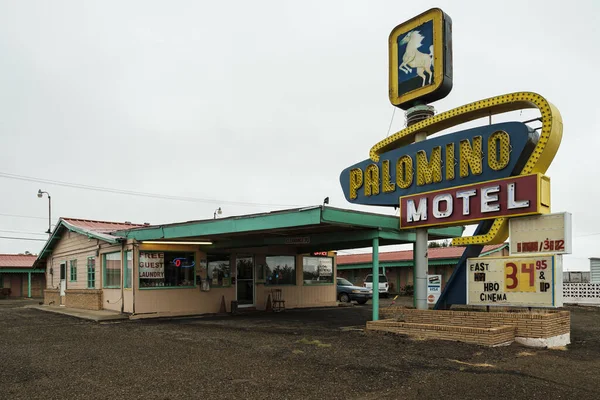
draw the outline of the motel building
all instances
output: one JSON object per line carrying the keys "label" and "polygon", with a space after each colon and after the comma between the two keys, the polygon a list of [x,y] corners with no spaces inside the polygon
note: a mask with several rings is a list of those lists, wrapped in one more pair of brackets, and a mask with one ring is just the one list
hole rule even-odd
{"label": "motel building", "polygon": [[[378,258],[378,246],[415,243],[415,231],[400,230],[398,217],[334,208],[326,205],[257,214],[157,225],[61,218],[49,239],[35,261],[33,268],[46,270],[45,305],[95,310],[111,310],[128,314],[132,317],[186,315],[228,312],[234,307],[262,310],[268,309],[274,295],[285,301],[285,308],[332,306],[336,304],[335,278],[337,273],[336,250],[374,247],[373,257]],[[445,239],[463,235],[463,227],[429,229],[430,240]]]}
{"label": "motel building", "polygon": [[[413,274],[414,258],[412,250],[379,252],[379,272],[387,277],[389,288],[389,293],[402,293],[402,289],[408,285],[414,286]],[[428,248],[428,274],[435,275],[441,275],[442,280],[441,284],[442,290],[450,278],[466,247],[444,247]],[[358,254],[338,255],[337,260],[337,268],[338,276],[346,279],[358,286],[363,286],[365,278],[368,274],[372,274],[372,253],[367,253]],[[507,257],[509,253],[508,242],[497,245],[485,245],[479,257]]]}
{"label": "motel building", "polygon": [[44,272],[44,268],[34,268],[33,266],[38,256],[27,254],[0,254],[0,298],[41,298],[43,295],[43,291],[46,286]]}

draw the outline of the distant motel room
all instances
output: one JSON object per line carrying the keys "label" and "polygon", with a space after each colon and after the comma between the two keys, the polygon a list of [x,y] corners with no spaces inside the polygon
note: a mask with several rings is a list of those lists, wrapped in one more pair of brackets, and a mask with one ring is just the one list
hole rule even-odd
{"label": "distant motel room", "polygon": [[[385,276],[388,284],[388,291],[393,294],[406,293],[406,287],[414,287],[414,256],[412,250],[403,250],[401,251],[388,251],[379,253],[379,273]],[[441,275],[441,285],[443,289],[451,276],[466,247],[434,247],[428,249],[428,275]],[[346,279],[358,286],[363,286],[368,275],[372,274],[372,253],[352,254],[337,255],[337,275]],[[501,257],[508,256],[508,242],[497,245],[487,245],[483,247],[480,257]]]}
{"label": "distant motel room", "polygon": [[[34,264],[34,268],[45,270],[46,279],[43,302],[47,305],[96,310],[111,310],[140,317],[211,314],[231,311],[231,307],[264,310],[270,308],[274,295],[284,301],[285,308],[336,306],[336,286],[337,266],[335,250],[414,243],[415,233],[409,230],[399,231],[398,217],[335,208],[327,206],[311,207],[221,218],[168,224],[157,225],[61,218]],[[430,240],[451,238],[462,235],[463,227],[430,229]]]}

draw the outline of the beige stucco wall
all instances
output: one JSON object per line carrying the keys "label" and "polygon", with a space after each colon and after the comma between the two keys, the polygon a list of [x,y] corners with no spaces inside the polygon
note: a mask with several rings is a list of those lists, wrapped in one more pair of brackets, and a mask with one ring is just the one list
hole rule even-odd
{"label": "beige stucco wall", "polygon": [[[335,282],[336,270],[335,255],[334,258],[334,272],[333,270],[334,283],[330,284],[310,285],[305,285],[303,279],[303,255],[296,255],[296,285],[274,285],[256,284],[256,309],[265,309],[269,295],[273,289],[281,289],[286,308],[312,307],[323,306],[332,306],[336,305],[336,289]],[[259,254],[255,256],[255,265],[265,262],[266,254]],[[280,256],[286,254],[276,254]]]}
{"label": "beige stucco wall", "polygon": [[[46,288],[58,288],[60,283],[60,263],[66,263],[66,283],[67,289],[87,289],[87,258],[90,256],[95,256],[100,243],[97,239],[92,239],[77,233],[68,231],[63,234],[47,261],[46,276]],[[74,282],[70,281],[70,260],[77,260],[77,280]],[[99,263],[97,258],[96,263],[96,288],[99,288],[101,271]],[[53,270],[53,274],[49,273]]]}
{"label": "beige stucco wall", "polygon": [[[168,289],[137,289],[137,279],[134,278],[136,289],[135,296],[135,314],[155,313],[169,315],[217,313],[221,308],[221,303],[224,299],[227,313],[231,308],[231,301],[236,300],[236,288],[235,284],[227,288],[212,288],[208,291],[200,291],[200,282],[196,288]],[[266,307],[268,296],[272,289],[277,288],[282,289],[282,296],[285,301],[286,308],[325,306],[332,306],[336,304],[336,288],[334,284],[309,286],[303,284],[302,255],[286,254],[281,248],[256,248],[239,250],[229,256],[232,276],[236,275],[235,263],[238,256],[242,257],[251,255],[254,259],[255,271],[258,264],[264,264],[266,255],[294,255],[296,259],[296,285],[268,286],[255,282],[255,308],[263,311]],[[140,245],[139,250],[167,251],[172,250],[190,251],[194,248],[176,246]],[[207,257],[204,252],[196,250],[196,261]],[[139,275],[137,265],[134,265],[134,277]],[[334,258],[334,277],[335,275],[335,256]]]}
{"label": "beige stucco wall", "polygon": [[[103,309],[136,314],[175,315],[193,315],[219,312],[223,300],[228,313],[231,309],[231,302],[236,300],[236,286],[221,288],[212,288],[208,291],[202,291],[200,281],[195,288],[159,288],[153,289],[139,288],[139,251],[177,251],[194,252],[198,269],[200,259],[206,259],[206,255],[199,246],[175,245],[160,245],[129,242],[125,244],[112,245],[74,232],[66,232],[58,242],[47,262],[47,289],[58,289],[60,282],[60,266],[63,262],[67,264],[66,277],[67,297],[70,290],[87,290],[87,257],[96,257],[96,271],[95,288],[102,290],[101,305]],[[336,305],[336,285],[303,285],[302,256],[289,253],[286,248],[246,248],[230,254],[231,275],[236,276],[235,262],[238,256],[253,256],[256,275],[256,265],[265,263],[265,255],[293,255],[296,259],[296,285],[269,286],[255,281],[255,308],[265,309],[269,294],[273,288],[281,288],[287,308],[325,306]],[[107,253],[134,250],[132,288],[121,288],[113,289],[103,288],[102,256]],[[77,278],[75,282],[70,281],[70,261],[77,259]],[[121,286],[123,286],[125,268],[122,262],[121,279]],[[334,256],[334,277],[336,272],[336,265]],[[50,267],[54,273],[50,275]]]}

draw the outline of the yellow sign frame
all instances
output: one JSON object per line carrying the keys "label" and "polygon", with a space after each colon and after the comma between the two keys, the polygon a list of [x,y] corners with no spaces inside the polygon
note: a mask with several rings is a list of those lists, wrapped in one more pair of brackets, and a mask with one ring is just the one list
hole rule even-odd
{"label": "yellow sign frame", "polygon": [[[438,8],[433,8],[395,27],[390,34],[388,39],[389,59],[389,98],[391,103],[396,106],[400,106],[437,91],[444,83],[444,34],[444,14],[442,10]],[[434,75],[433,84],[416,89],[404,94],[399,94],[398,87],[398,68],[399,64],[398,55],[398,37],[429,21],[433,21],[433,29],[434,65],[433,63]]]}

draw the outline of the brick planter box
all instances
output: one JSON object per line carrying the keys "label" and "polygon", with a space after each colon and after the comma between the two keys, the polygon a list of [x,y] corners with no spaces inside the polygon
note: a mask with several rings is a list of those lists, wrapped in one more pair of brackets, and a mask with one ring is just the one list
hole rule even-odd
{"label": "brick planter box", "polygon": [[441,325],[398,322],[391,320],[383,320],[367,322],[367,331],[381,331],[407,335],[427,339],[433,339],[457,341],[494,347],[495,346],[506,345],[512,343],[515,338],[515,328],[510,326],[505,326],[490,328],[467,327],[452,325]]}
{"label": "brick planter box", "polygon": [[[378,330],[427,338],[447,340],[454,340],[492,346],[514,341],[530,346],[539,347],[548,347],[563,346],[570,343],[570,315],[569,311],[547,310],[504,312],[490,312],[437,310],[420,310],[397,307],[391,307],[382,310],[382,314],[386,319],[367,323],[367,330]],[[512,333],[512,338],[508,338],[509,329]]]}

